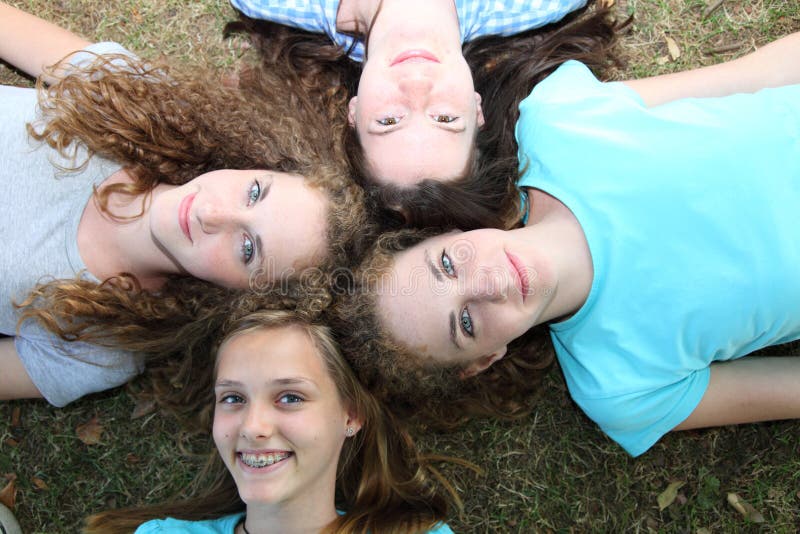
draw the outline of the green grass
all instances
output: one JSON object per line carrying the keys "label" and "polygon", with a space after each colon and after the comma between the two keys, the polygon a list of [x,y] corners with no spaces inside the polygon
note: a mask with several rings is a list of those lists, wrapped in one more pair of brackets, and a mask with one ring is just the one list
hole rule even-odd
{"label": "green grass", "polygon": [[[669,434],[640,459],[631,459],[601,433],[571,402],[558,372],[551,375],[537,410],[525,420],[512,423],[473,422],[455,434],[421,436],[425,449],[462,457],[482,467],[483,475],[445,466],[464,498],[464,514],[449,521],[456,532],[703,532],[796,532],[800,521],[800,422],[792,421]],[[5,474],[15,473],[18,487],[16,511],[26,533],[75,533],[83,516],[106,508],[162,500],[184,489],[199,467],[194,452],[209,446],[203,437],[188,440],[189,453],[175,445],[181,430],[171,421],[155,414],[131,420],[134,404],[124,391],[116,391],[81,400],[59,411],[37,401],[0,402],[0,487]],[[742,55],[771,40],[800,29],[800,7],[795,0],[728,0],[707,17],[702,15],[710,2],[699,0],[617,0],[619,12],[635,14],[634,22],[623,43],[628,66],[615,75],[620,78],[651,75],[705,65]],[[239,55],[235,48],[221,39],[221,28],[234,12],[222,0],[122,0],[114,3],[94,0],[16,0],[14,4],[96,40],[113,39],[149,58],[163,55],[230,69]],[[765,516],[764,525],[748,523],[725,501],[728,492],[737,493]],[[77,438],[76,427],[96,416],[104,429],[99,445],[85,445]],[[673,481],[685,482],[673,504],[660,512],[656,498]],[[0,82],[23,85],[31,83],[0,63]],[[678,60],[669,59],[665,35],[673,38],[682,52]],[[800,354],[800,343],[770,349],[771,354]],[[13,411],[19,410],[19,425],[12,427]],[[37,479],[47,484],[44,489],[37,487]]]}

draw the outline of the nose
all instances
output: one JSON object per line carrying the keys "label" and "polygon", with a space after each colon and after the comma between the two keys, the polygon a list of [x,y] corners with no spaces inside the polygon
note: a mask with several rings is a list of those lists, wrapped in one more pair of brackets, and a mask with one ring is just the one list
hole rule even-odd
{"label": "nose", "polygon": [[433,86],[433,82],[428,76],[412,75],[410,76],[406,76],[399,80],[399,87],[406,97],[414,100],[427,98],[430,93]]}
{"label": "nose", "polygon": [[472,278],[473,280],[473,287],[474,299],[478,301],[501,303],[506,301],[508,297],[508,290],[509,280],[505,273],[492,269],[479,269]]}
{"label": "nose", "polygon": [[220,232],[230,228],[239,223],[238,219],[238,215],[236,211],[228,208],[220,203],[212,200],[203,203],[196,208],[196,216],[204,233],[212,234]]}
{"label": "nose", "polygon": [[269,415],[269,410],[252,404],[248,406],[247,411],[242,421],[240,428],[240,433],[243,438],[250,440],[256,440],[268,438],[274,433],[275,426]]}

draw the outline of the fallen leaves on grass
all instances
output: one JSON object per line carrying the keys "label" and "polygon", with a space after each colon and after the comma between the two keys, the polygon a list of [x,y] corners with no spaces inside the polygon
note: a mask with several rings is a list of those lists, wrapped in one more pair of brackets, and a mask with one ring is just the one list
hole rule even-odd
{"label": "fallen leaves on grass", "polygon": [[11,428],[16,428],[20,426],[21,414],[21,412],[20,407],[16,406],[12,411],[12,415],[10,424]]}
{"label": "fallen leaves on grass", "polygon": [[0,489],[0,503],[1,503],[11,510],[13,510],[15,506],[16,494],[16,481],[17,475],[14,473],[4,474],[5,479],[9,481],[1,491]]}
{"label": "fallen leaves on grass", "polygon": [[755,509],[752,505],[734,493],[727,493],[727,502],[747,520],[754,523],[764,523],[765,519],[762,514]]}
{"label": "fallen leaves on grass", "polygon": [[86,423],[76,426],[76,432],[78,437],[85,445],[95,445],[100,443],[103,430],[103,426],[99,422],[98,416],[95,416]]}
{"label": "fallen leaves on grass", "polygon": [[672,504],[678,496],[678,490],[686,483],[682,481],[677,481],[669,484],[667,488],[663,492],[658,495],[657,500],[660,512],[662,511]]}
{"label": "fallen leaves on grass", "polygon": [[680,48],[675,40],[669,36],[665,36],[665,39],[669,56],[672,61],[676,60],[681,56],[681,52]]}
{"label": "fallen leaves on grass", "polygon": [[155,411],[156,404],[154,400],[138,400],[131,414],[131,419],[134,420],[146,416]]}
{"label": "fallen leaves on grass", "polygon": [[38,489],[38,490],[45,491],[49,489],[49,488],[45,481],[44,481],[40,478],[34,476],[31,480],[34,487]]}

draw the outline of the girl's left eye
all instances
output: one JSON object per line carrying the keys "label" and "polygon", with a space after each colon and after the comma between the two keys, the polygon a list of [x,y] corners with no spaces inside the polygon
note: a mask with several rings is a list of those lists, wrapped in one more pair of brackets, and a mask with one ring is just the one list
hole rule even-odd
{"label": "girl's left eye", "polygon": [[232,394],[226,394],[220,397],[219,402],[221,404],[241,404],[245,402],[244,398],[240,395],[231,393]]}
{"label": "girl's left eye", "polygon": [[248,191],[248,201],[247,205],[251,206],[258,201],[261,195],[261,190],[262,192],[261,186],[258,180],[254,180],[250,187]]}
{"label": "girl's left eye", "polygon": [[465,334],[471,337],[474,337],[474,328],[472,319],[470,314],[468,308],[465,307],[462,311],[460,319],[460,325]]}
{"label": "girl's left eye", "polygon": [[444,114],[434,115],[434,119],[436,122],[443,123],[449,123],[453,122],[459,118],[457,117]]}
{"label": "girl's left eye", "polygon": [[278,399],[281,404],[297,404],[301,403],[305,400],[297,394],[288,393],[283,395]]}
{"label": "girl's left eye", "polygon": [[451,277],[455,275],[454,265],[453,265],[452,261],[445,251],[443,249],[441,256],[441,265],[446,274]]}
{"label": "girl's left eye", "polygon": [[242,259],[245,264],[249,264],[253,257],[255,252],[255,247],[253,242],[251,238],[245,233],[242,240],[241,251]]}

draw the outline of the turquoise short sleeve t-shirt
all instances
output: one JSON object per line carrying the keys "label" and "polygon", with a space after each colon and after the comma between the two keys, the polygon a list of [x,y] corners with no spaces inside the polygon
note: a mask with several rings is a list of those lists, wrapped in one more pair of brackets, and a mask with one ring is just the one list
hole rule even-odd
{"label": "turquoise short sleeve t-shirt", "polygon": [[585,233],[593,260],[594,280],[586,303],[571,318],[551,326],[551,336],[571,394],[581,408],[632,455],[640,455],[693,412],[708,386],[710,363],[741,357],[757,349],[800,338],[800,127],[800,85],[720,98],[684,99],[647,109],[638,94],[621,83],[600,83],[584,65],[571,60],[538,85],[522,103],[516,132],[522,166],[528,166],[518,185],[540,189],[559,199],[574,213]]}

